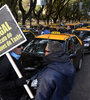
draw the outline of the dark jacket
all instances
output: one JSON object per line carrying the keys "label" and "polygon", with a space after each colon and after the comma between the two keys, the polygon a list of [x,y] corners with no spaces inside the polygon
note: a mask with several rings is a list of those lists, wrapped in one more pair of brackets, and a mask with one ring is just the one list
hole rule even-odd
{"label": "dark jacket", "polygon": [[[23,85],[22,87],[18,87],[16,84],[16,79],[17,81],[18,77],[12,66],[9,61],[7,57],[5,56],[4,56],[0,58],[0,94],[3,96],[16,96],[20,95],[18,96],[22,95],[23,89],[24,91]],[[23,72],[22,66],[19,60],[16,60],[14,57],[13,59],[18,67],[21,73],[23,74],[24,70]]]}
{"label": "dark jacket", "polygon": [[50,34],[51,32],[49,30],[45,29],[43,33],[44,34]]}
{"label": "dark jacket", "polygon": [[72,89],[74,74],[75,74],[75,70],[74,67],[70,61],[70,60],[66,54],[62,51],[58,52],[56,52],[52,54],[47,55],[44,60],[45,60],[46,64],[46,66],[43,71],[39,74],[37,79],[38,79],[39,82],[37,83],[39,83],[38,86],[34,100],[64,100],[64,96],[65,96],[70,93],[71,88]]}

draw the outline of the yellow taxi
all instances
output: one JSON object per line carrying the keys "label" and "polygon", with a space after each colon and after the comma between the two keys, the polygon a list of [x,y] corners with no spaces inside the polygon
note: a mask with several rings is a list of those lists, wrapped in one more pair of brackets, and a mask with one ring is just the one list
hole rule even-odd
{"label": "yellow taxi", "polygon": [[72,28],[70,29],[75,29],[83,26],[82,25],[81,23],[66,23],[65,26],[70,26]]}
{"label": "yellow taxi", "polygon": [[[33,57],[31,56],[31,57],[28,57],[29,60],[28,60],[29,62],[27,62],[26,64],[29,64],[27,66],[30,66],[30,64],[32,64],[34,60],[34,61],[37,62],[37,60],[39,60],[40,59],[40,61],[38,61],[39,62],[39,65],[40,65],[40,62],[42,61],[42,57],[44,56],[45,53],[45,47],[46,47],[47,42],[50,40],[52,41],[59,41],[62,44],[62,46],[63,47],[65,52],[66,52],[77,70],[79,70],[81,67],[82,66],[82,61],[83,61],[83,45],[82,45],[82,41],[76,35],[73,35],[73,34],[58,34],[57,36],[56,34],[44,34],[44,35],[35,36],[35,39],[30,42],[29,43],[24,49],[24,57],[26,57],[26,58],[24,58],[23,62],[25,64],[26,61],[24,60],[27,59],[27,56],[25,56],[25,55],[29,55],[30,56],[30,55],[35,55]],[[32,60],[30,60],[32,58],[34,59],[33,61]],[[31,63],[30,63],[30,61],[32,61]],[[38,57],[38,59],[36,59]],[[36,59],[36,61],[35,60]],[[37,64],[38,65],[38,63]],[[41,64],[42,65],[42,64]],[[39,66],[40,67],[40,66]]]}
{"label": "yellow taxi", "polygon": [[26,30],[28,28],[24,25],[20,25],[21,30]]}
{"label": "yellow taxi", "polygon": [[82,41],[84,45],[84,53],[89,53],[90,51],[90,28],[78,28],[72,33],[78,36]]}
{"label": "yellow taxi", "polygon": [[90,26],[90,21],[86,22],[84,22],[83,24],[83,28],[84,27]]}
{"label": "yellow taxi", "polygon": [[88,26],[86,27],[90,29],[90,26]]}
{"label": "yellow taxi", "polygon": [[59,27],[59,30],[58,31],[62,33],[65,33],[66,32],[66,28],[63,26],[57,25],[55,26],[50,26],[49,28],[50,32],[57,31],[57,29],[55,28]]}
{"label": "yellow taxi", "polygon": [[26,37],[27,39],[28,40],[24,43],[25,45],[28,44],[33,38],[34,40],[35,35],[31,30],[27,29],[28,30],[22,30],[22,31]]}

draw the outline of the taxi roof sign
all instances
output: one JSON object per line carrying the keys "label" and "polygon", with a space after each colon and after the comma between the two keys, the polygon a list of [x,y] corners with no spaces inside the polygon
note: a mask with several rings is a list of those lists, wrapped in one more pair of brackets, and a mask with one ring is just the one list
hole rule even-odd
{"label": "taxi roof sign", "polygon": [[52,31],[51,34],[58,35],[62,34],[61,33],[57,31]]}
{"label": "taxi roof sign", "polygon": [[13,49],[18,46],[25,42],[27,40],[20,28],[12,14],[8,6],[6,5],[5,5],[1,8],[0,9],[0,56],[4,55],[5,54]]}

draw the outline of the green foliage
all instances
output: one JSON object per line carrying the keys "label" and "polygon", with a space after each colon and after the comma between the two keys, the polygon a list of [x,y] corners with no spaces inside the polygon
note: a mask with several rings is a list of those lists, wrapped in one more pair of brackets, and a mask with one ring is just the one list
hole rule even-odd
{"label": "green foliage", "polygon": [[[87,15],[87,11],[90,11],[90,0],[82,0],[83,3],[83,7],[81,11],[79,11],[79,3],[81,0],[46,0],[46,4],[43,9],[43,12],[40,12],[41,8],[41,6],[37,5],[35,8],[30,14],[32,14],[31,16],[34,18],[36,18],[34,14],[32,12],[34,11],[37,16],[38,14],[38,17],[37,18],[45,20],[46,18],[46,20],[55,19],[57,20],[58,18],[59,20],[66,19],[66,20],[73,19],[71,20],[80,19],[83,15],[83,18],[87,18],[90,17],[90,16]],[[16,16],[16,12],[18,15],[18,17],[21,18],[22,16],[22,14],[21,13],[17,13],[18,12],[19,6],[17,2],[20,0],[1,0],[0,2],[0,6],[1,5],[7,4],[11,10],[14,15]],[[24,11],[25,9],[25,13],[26,15],[29,11],[30,9],[30,0],[22,0],[22,4]],[[71,6],[73,3],[73,10],[71,10]]]}
{"label": "green foliage", "polygon": [[37,5],[35,9],[35,12],[38,13],[40,11],[41,7],[40,5]]}
{"label": "green foliage", "polygon": [[25,11],[28,12],[28,11],[30,7],[29,4],[30,6],[30,0],[22,0],[22,4]]}

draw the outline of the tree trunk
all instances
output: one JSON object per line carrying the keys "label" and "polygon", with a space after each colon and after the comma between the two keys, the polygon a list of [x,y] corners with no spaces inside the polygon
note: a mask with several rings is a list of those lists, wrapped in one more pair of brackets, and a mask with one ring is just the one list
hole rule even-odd
{"label": "tree trunk", "polygon": [[57,18],[54,18],[53,21],[55,24],[57,20]]}
{"label": "tree trunk", "polygon": [[25,24],[26,19],[24,15],[22,17],[22,25],[26,25]]}
{"label": "tree trunk", "polygon": [[37,19],[37,24],[39,24],[39,19]]}
{"label": "tree trunk", "polygon": [[31,28],[32,24],[32,20],[31,16],[29,16],[30,26]]}

